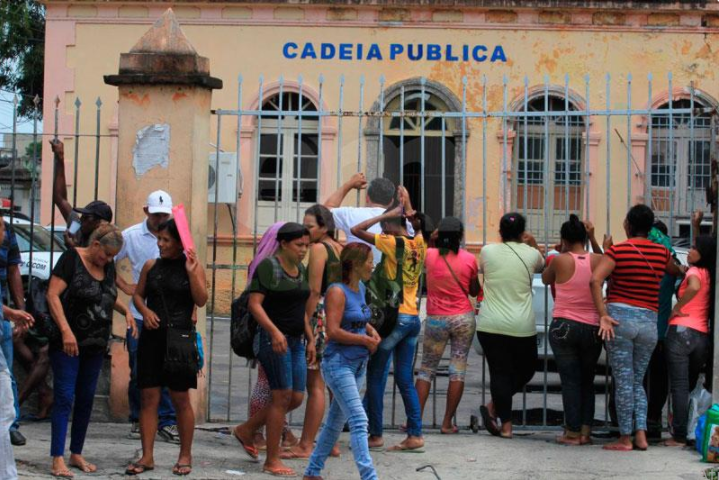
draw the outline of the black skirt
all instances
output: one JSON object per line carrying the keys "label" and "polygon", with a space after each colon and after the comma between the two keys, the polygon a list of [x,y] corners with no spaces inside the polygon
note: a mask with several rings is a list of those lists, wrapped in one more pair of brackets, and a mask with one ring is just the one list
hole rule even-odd
{"label": "black skirt", "polygon": [[139,389],[162,387],[175,391],[184,391],[197,388],[197,376],[190,374],[177,374],[169,375],[164,370],[164,361],[166,349],[167,330],[163,328],[153,330],[143,328],[139,340],[137,356],[137,381]]}

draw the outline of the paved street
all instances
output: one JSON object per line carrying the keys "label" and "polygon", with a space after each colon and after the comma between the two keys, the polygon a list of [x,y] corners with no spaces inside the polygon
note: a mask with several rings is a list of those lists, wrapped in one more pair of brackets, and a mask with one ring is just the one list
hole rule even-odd
{"label": "paved street", "polygon": [[[450,436],[434,433],[426,435],[426,454],[373,453],[380,479],[455,480],[480,479],[484,480],[539,479],[555,480],[630,479],[665,479],[700,480],[707,465],[700,462],[697,454],[691,451],[656,446],[645,452],[620,453],[603,451],[599,445],[583,447],[561,447],[552,442],[555,434],[526,432],[512,440],[496,439],[483,432],[477,435],[466,433]],[[268,479],[273,477],[261,474],[261,465],[244,460],[233,438],[213,430],[222,426],[213,424],[211,429],[199,428],[196,433],[194,448],[194,471],[191,479]],[[126,438],[128,425],[92,423],[84,452],[89,460],[96,462],[102,467],[96,475],[77,475],[76,479],[121,478],[126,464],[139,454],[140,442]],[[29,440],[28,445],[15,450],[19,465],[21,479],[48,479],[50,427],[48,423],[23,425],[23,431]],[[359,478],[348,447],[349,434],[342,434],[342,458],[330,460],[324,478],[328,480],[345,480]],[[156,445],[156,470],[139,477],[143,479],[174,479],[170,471],[178,451],[177,446],[158,441]],[[300,471],[307,465],[305,460],[296,460],[289,463]],[[416,472],[416,468],[431,464],[437,472],[436,477],[428,470]],[[401,435],[394,433],[387,435],[388,444],[400,441]]]}

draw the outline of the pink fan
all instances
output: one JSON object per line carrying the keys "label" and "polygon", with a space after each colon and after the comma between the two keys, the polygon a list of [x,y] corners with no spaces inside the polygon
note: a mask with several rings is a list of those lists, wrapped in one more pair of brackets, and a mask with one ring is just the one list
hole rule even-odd
{"label": "pink fan", "polygon": [[189,225],[183,204],[172,207],[173,217],[176,223],[181,240],[185,251],[194,250],[195,248],[194,242],[190,230]]}

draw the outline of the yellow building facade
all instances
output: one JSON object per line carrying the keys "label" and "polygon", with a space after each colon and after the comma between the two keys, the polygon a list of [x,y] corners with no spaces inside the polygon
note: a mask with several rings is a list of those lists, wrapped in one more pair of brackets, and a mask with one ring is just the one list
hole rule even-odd
{"label": "yellow building facade", "polygon": [[[112,204],[123,201],[117,189],[117,89],[104,83],[102,76],[117,72],[119,59],[168,7],[172,7],[186,35],[199,54],[209,58],[213,76],[223,79],[224,89],[213,92],[212,109],[241,111],[242,115],[222,115],[221,122],[213,121],[212,139],[218,138],[230,183],[220,183],[219,205],[208,205],[208,241],[216,239],[216,249],[208,248],[208,262],[245,265],[251,257],[253,239],[276,219],[301,220],[303,208],[325,198],[360,168],[370,178],[383,175],[408,185],[414,203],[435,218],[452,214],[465,218],[470,247],[495,240],[498,220],[505,211],[517,210],[528,215],[531,230],[541,239],[554,241],[559,226],[570,210],[595,222],[599,234],[609,230],[619,237],[626,206],[641,201],[651,203],[677,236],[685,232],[691,208],[706,207],[704,188],[708,183],[712,133],[708,115],[701,112],[689,123],[687,108],[716,108],[719,89],[716,67],[719,51],[713,44],[719,32],[719,5],[715,2],[531,2],[522,8],[501,0],[458,0],[450,2],[374,2],[107,1],[44,0],[47,10],[45,99],[60,98],[59,134],[74,153],[74,102],[102,99],[99,196]],[[95,142],[80,140],[78,185],[78,204],[91,200],[95,175],[94,166],[82,159],[95,157]],[[370,111],[421,111],[446,113],[442,116],[371,116]],[[51,162],[43,162],[43,200],[50,199]],[[227,289],[230,277],[218,269],[218,288]],[[668,107],[684,110],[682,114],[663,116],[655,112]],[[54,103],[45,101],[45,122],[54,117]],[[259,115],[280,110],[318,114]],[[352,192],[344,203],[354,205],[359,198]],[[227,295],[219,295],[218,307],[226,307]],[[66,154],[69,170],[74,167],[73,153]],[[43,203],[44,218],[50,218],[50,204]],[[534,118],[521,112],[544,112]],[[208,167],[219,160],[210,155]]]}

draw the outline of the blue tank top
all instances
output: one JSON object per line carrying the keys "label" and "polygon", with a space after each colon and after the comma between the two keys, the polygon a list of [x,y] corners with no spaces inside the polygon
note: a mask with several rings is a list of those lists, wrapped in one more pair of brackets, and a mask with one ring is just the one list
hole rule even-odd
{"label": "blue tank top", "polygon": [[[341,328],[346,331],[358,334],[366,334],[366,325],[369,321],[371,317],[371,310],[367,305],[365,299],[365,286],[361,281],[359,284],[359,291],[355,292],[346,285],[342,283],[335,283],[329,286],[328,289],[337,286],[343,290],[345,297],[345,307],[343,317],[341,321]],[[359,345],[347,345],[338,343],[330,339],[326,345],[324,353],[324,358],[328,358],[333,355],[339,354],[349,360],[357,360],[369,357],[369,351],[366,347]]]}

